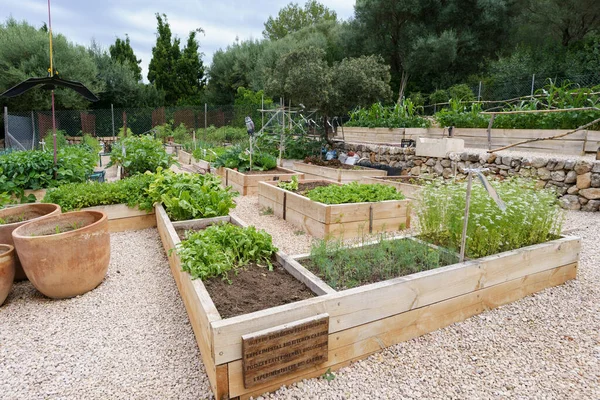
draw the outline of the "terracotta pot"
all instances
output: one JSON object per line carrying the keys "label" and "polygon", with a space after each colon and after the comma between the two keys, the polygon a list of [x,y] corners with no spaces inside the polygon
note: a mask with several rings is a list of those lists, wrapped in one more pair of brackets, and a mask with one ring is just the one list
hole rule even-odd
{"label": "terracotta pot", "polygon": [[0,244],[0,306],[3,304],[9,293],[11,289],[13,283],[15,272],[15,255],[14,246],[5,244]]}
{"label": "terracotta pot", "polygon": [[16,229],[13,233],[15,247],[27,277],[40,292],[51,298],[68,298],[83,294],[97,287],[105,277],[110,262],[110,240],[107,215],[103,212],[90,210],[67,213],[42,219],[28,223]]}
{"label": "terracotta pot", "polygon": [[[6,208],[0,210],[0,219],[9,220],[12,218],[22,218],[25,220],[0,225],[0,244],[5,244],[14,245],[12,236],[12,232],[17,228],[27,223],[51,216],[57,215],[61,214],[61,209],[59,205],[55,204],[27,204],[18,206]],[[27,278],[21,266],[18,256],[15,251],[15,281],[25,280]]]}

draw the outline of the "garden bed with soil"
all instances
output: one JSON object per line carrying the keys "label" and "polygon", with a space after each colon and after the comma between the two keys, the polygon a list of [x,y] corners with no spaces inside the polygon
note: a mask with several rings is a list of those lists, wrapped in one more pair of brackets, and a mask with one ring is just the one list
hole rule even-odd
{"label": "garden bed with soil", "polygon": [[[259,206],[272,209],[275,215],[297,226],[314,237],[321,238],[332,236],[342,236],[346,239],[362,236],[369,233],[388,232],[402,230],[410,227],[410,200],[392,200],[368,203],[334,204],[324,204],[313,201],[303,195],[279,188],[276,182],[260,182],[259,187]],[[299,189],[303,185],[325,186],[330,185],[341,185],[336,182],[324,180],[299,180]]]}
{"label": "garden bed with soil", "polygon": [[323,178],[343,183],[357,181],[367,177],[383,176],[387,176],[387,171],[371,168],[356,166],[349,166],[338,167],[321,166],[319,165],[309,164],[302,162],[294,162],[294,170],[307,174],[306,179],[314,179]]}
{"label": "garden bed with soil", "polygon": [[229,168],[218,168],[216,171],[217,175],[221,176],[222,182],[225,186],[230,186],[242,196],[251,195],[256,195],[258,192],[258,183],[262,181],[285,181],[290,180],[292,176],[296,176],[300,179],[304,179],[304,174],[288,169],[279,167],[265,171],[240,172]]}
{"label": "garden bed with soil", "polygon": [[[461,263],[443,266],[349,289],[336,291],[301,265],[296,259],[283,255],[277,257],[282,266],[299,278],[319,296],[225,319],[220,314],[204,284],[181,271],[181,262],[176,252],[169,252],[180,239],[161,207],[157,207],[157,222],[163,244],[169,255],[169,262],[190,318],[214,394],[218,399],[239,398],[246,399],[304,379],[321,375],[330,369],[336,369],[392,345],[461,321],[486,310],[506,304],[548,287],[559,285],[576,277],[581,240],[573,237],[562,237],[556,240]],[[316,362],[291,362],[288,355],[313,349],[325,350],[325,354],[312,357]],[[257,340],[266,342],[260,363],[254,364],[248,362],[256,353],[247,353],[247,346],[254,346]],[[309,330],[327,322],[325,339],[321,332],[309,334]],[[289,354],[271,353],[276,349],[289,349]],[[288,341],[286,336],[293,331],[296,339]],[[260,375],[252,369],[260,364]]]}
{"label": "garden bed with soil", "polygon": [[210,162],[200,159],[194,158],[192,154],[180,149],[178,152],[178,161],[183,165],[191,165],[197,168],[202,171],[207,172],[211,172],[211,166]]}

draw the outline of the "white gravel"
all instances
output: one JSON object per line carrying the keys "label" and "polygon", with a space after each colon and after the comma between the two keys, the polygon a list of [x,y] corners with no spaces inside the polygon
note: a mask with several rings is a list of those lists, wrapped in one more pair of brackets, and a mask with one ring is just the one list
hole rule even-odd
{"label": "white gravel", "polygon": [[171,273],[157,231],[149,230],[111,235],[111,262],[107,277],[98,288],[80,297],[61,301],[47,299],[37,292],[29,282],[17,284],[0,310],[0,399],[192,399],[207,398],[210,391],[208,381],[185,309]]}
{"label": "white gravel", "polygon": [[[188,398],[202,399],[211,397],[208,382],[185,310],[169,270],[155,229],[145,231],[112,235],[113,256],[107,280],[94,291],[75,299],[60,301],[49,300],[36,293],[29,283],[18,284],[0,311],[0,399]],[[320,378],[306,380],[262,397],[266,399],[468,399],[599,399],[600,393],[600,214],[570,211],[565,229],[584,238],[578,280],[540,293],[393,347],[335,372],[335,378],[330,382]],[[310,237],[293,234],[296,229],[271,216],[259,216],[255,197],[240,198],[236,214],[246,221],[275,233],[274,242],[285,251],[308,250]]]}

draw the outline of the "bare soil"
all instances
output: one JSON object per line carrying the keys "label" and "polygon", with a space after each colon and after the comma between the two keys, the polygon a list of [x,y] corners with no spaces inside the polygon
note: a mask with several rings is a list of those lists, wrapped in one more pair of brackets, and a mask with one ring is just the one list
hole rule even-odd
{"label": "bare soil", "polygon": [[230,274],[231,284],[219,278],[210,279],[203,282],[222,318],[228,318],[306,299],[316,296],[305,285],[293,277],[278,263],[273,263],[273,271],[269,271],[266,267],[262,267],[255,265],[250,265],[238,271],[238,275]]}
{"label": "bare soil", "polygon": [[0,224],[10,224],[20,222],[27,221],[31,219],[37,218],[45,214],[36,212],[32,211],[29,211],[31,212],[26,212],[9,216],[3,218],[3,222],[0,222]]}
{"label": "bare soil", "polygon": [[322,187],[329,186],[332,184],[330,182],[318,181],[314,182],[302,183],[299,183],[298,188],[297,190],[293,191],[293,192],[304,196],[306,192],[307,192],[318,187]]}

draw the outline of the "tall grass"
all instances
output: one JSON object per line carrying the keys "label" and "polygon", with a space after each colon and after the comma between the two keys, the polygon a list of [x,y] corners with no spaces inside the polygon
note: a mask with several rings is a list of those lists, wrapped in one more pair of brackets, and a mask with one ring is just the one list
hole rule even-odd
{"label": "tall grass", "polygon": [[[500,210],[481,185],[474,181],[473,185],[467,234],[466,255],[472,259],[548,241],[560,235],[564,218],[564,214],[557,204],[556,195],[553,191],[535,189],[533,182],[515,178],[499,182],[491,182],[507,206],[505,211]],[[416,208],[421,234],[427,240],[451,249],[458,250],[460,246],[465,207],[466,183],[430,183],[423,188],[420,201]]]}

